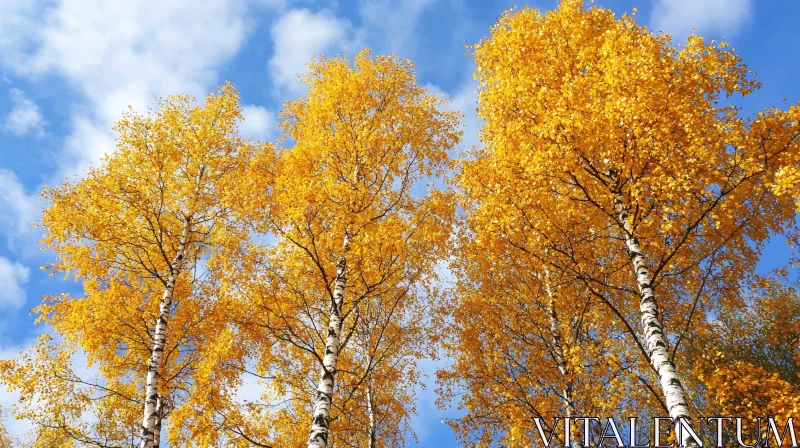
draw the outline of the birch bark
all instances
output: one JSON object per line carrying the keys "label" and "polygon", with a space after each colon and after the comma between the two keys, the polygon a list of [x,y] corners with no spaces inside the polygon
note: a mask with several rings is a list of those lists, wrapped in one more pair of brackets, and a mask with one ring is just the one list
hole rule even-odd
{"label": "birch bark", "polygon": [[170,315],[170,308],[172,303],[174,290],[177,279],[181,271],[191,228],[191,218],[187,218],[185,223],[177,252],[170,266],[170,273],[160,304],[160,312],[156,322],[153,345],[146,378],[145,401],[141,432],[141,441],[140,448],[153,448],[157,446],[155,440],[155,428],[158,417],[158,405],[159,401],[158,386],[165,344],[166,331]]}
{"label": "birch bark", "polygon": [[[578,416],[574,398],[573,385],[568,373],[568,367],[564,353],[558,317],[555,305],[555,297],[550,282],[549,268],[545,267],[544,272],[545,281],[544,284],[546,292],[548,296],[548,311],[550,323],[550,328],[553,339],[555,355],[558,369],[564,380],[564,387],[562,393],[563,399],[565,403],[567,422],[571,422],[571,419]],[[572,441],[574,448],[582,448],[579,432],[569,432],[576,435]]]}
{"label": "birch bark", "polygon": [[369,430],[369,441],[368,448],[376,448],[376,430],[374,413],[372,393],[372,387],[370,383],[367,389],[367,398]]}
{"label": "birch bark", "polygon": [[330,414],[332,398],[339,351],[342,323],[342,307],[346,282],[346,260],[350,239],[349,233],[345,233],[342,257],[338,260],[333,298],[331,305],[323,364],[320,381],[317,390],[308,444],[308,448],[324,448],[328,447]]}
{"label": "birch bark", "polygon": [[[645,335],[645,340],[651,363],[656,370],[669,414],[677,426],[680,417],[694,429],[686,399],[686,393],[668,352],[667,341],[663,327],[659,319],[659,308],[657,299],[653,291],[650,271],[647,265],[645,254],[640,245],[629,220],[630,213],[621,194],[617,193],[614,197],[614,207],[624,231],[624,235],[640,293],[640,316]],[[681,431],[680,446],[694,448],[698,446],[688,431]]]}
{"label": "birch bark", "polygon": [[163,414],[163,400],[158,396],[156,407],[156,413],[157,419],[154,428],[154,448],[160,448],[161,433]]}

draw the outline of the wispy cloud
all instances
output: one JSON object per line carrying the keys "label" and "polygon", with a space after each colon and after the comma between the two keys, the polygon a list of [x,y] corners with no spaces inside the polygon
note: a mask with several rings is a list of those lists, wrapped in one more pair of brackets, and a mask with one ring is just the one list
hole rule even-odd
{"label": "wispy cloud", "polygon": [[476,110],[478,106],[477,101],[477,83],[470,77],[466,81],[465,80],[453,95],[451,107],[464,115],[461,122],[463,132],[462,141],[462,146],[468,150],[474,146],[479,144],[479,136],[482,125],[482,121],[477,116]]}
{"label": "wispy cloud", "polygon": [[4,229],[2,233],[10,250],[17,252],[21,251],[25,255],[30,255],[35,249],[34,243],[36,236],[31,231],[34,222],[37,218],[41,205],[41,198],[36,194],[29,194],[14,173],[4,169],[0,169],[0,226]]}
{"label": "wispy cloud", "polygon": [[3,127],[4,131],[17,136],[23,136],[27,135],[40,136],[44,134],[43,126],[45,122],[37,104],[31,100],[19,89],[13,88],[9,92],[9,97],[13,106],[13,108],[3,122]]}
{"label": "wispy cloud", "polygon": [[464,72],[463,81],[453,90],[448,92],[436,85],[430,84],[424,86],[431,91],[451,98],[451,103],[446,106],[447,109],[454,110],[462,113],[463,115],[460,122],[463,133],[461,147],[468,150],[473,146],[479,144],[479,136],[483,123],[477,116],[477,83],[472,77],[470,72]]}
{"label": "wispy cloud", "polygon": [[307,9],[295,9],[287,12],[273,25],[271,33],[274,45],[274,54],[269,63],[273,85],[283,98],[287,94],[292,96],[304,93],[304,87],[297,75],[307,72],[306,65],[313,56],[325,53],[331,56],[335,53],[353,51],[357,46],[358,39],[350,22],[343,18],[339,18],[331,10],[324,10],[314,13]]}
{"label": "wispy cloud", "polygon": [[282,3],[244,0],[208,0],[200,7],[192,0],[176,0],[164,2],[133,2],[115,0],[98,3],[91,0],[60,0],[47,8],[13,8],[12,11],[19,20],[36,26],[16,26],[19,37],[0,42],[5,52],[0,59],[20,76],[35,77],[48,74],[55,74],[65,79],[84,99],[73,106],[72,130],[65,140],[64,150],[61,155],[61,175],[76,173],[107,151],[113,150],[111,125],[129,105],[140,111],[153,102],[153,98],[175,93],[187,93],[202,97],[217,79],[217,69],[237,53],[244,41],[249,27],[248,16],[252,8]]}
{"label": "wispy cloud", "polygon": [[18,309],[23,306],[26,300],[26,293],[25,286],[29,279],[29,269],[20,263],[14,262],[4,257],[0,256],[0,285],[3,285],[0,289],[0,309]]}
{"label": "wispy cloud", "polygon": [[244,118],[239,124],[239,133],[242,137],[251,138],[264,141],[272,138],[276,132],[276,119],[275,114],[262,106],[250,105],[243,105],[242,108]]}
{"label": "wispy cloud", "polygon": [[407,0],[403,1],[389,0],[359,0],[359,13],[366,29],[370,43],[384,51],[391,52],[408,58],[418,42],[415,36],[420,18],[427,8],[434,4],[436,0]]}
{"label": "wispy cloud", "polygon": [[694,27],[699,34],[710,33],[721,33],[729,36],[737,32],[740,28],[752,16],[753,0],[656,0],[650,15],[650,24],[653,29],[659,31],[665,31],[678,39],[682,39],[689,35]]}

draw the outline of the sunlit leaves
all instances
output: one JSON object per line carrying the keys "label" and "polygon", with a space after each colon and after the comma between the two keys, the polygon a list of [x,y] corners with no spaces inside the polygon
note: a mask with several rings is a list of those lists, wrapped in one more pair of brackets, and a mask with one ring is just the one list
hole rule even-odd
{"label": "sunlit leaves", "polygon": [[[57,374],[73,350],[57,350],[58,357],[30,359],[29,369],[43,369],[36,387],[83,387],[84,397],[99,393],[101,398],[90,400],[78,397],[66,404],[72,393],[41,394],[45,402],[54,409],[49,418],[61,418],[63,408],[71,411],[57,426],[41,424],[36,429],[75,441],[93,438],[131,445],[139,442],[128,433],[104,434],[126,421],[119,431],[127,431],[141,417],[145,374],[153,346],[153,328],[159,312],[160,301],[172,275],[176,278],[160,372],[159,396],[164,404],[163,419],[187,402],[194,374],[203,374],[204,359],[213,353],[215,340],[228,324],[224,304],[217,300],[215,278],[204,273],[205,262],[245,237],[228,218],[232,190],[237,186],[236,175],[249,165],[250,144],[236,137],[236,122],[241,119],[237,93],[227,84],[200,105],[188,96],[174,96],[160,102],[160,109],[144,116],[129,110],[114,128],[119,134],[117,148],[79,179],[62,183],[59,187],[45,190],[43,195],[48,204],[43,214],[44,245],[55,252],[58,261],[48,267],[55,273],[63,273],[82,283],[84,295],[48,297],[36,311],[65,340],[63,345],[84,351],[88,365],[98,371],[99,383],[81,384],[79,375],[69,383]],[[99,426],[88,433],[80,419],[81,406],[99,413]],[[21,403],[35,412],[42,407],[41,400],[25,394]],[[184,234],[186,246],[181,265],[173,264]],[[169,433],[177,438],[183,423],[177,420]],[[11,378],[9,383],[17,388],[26,386],[22,378]],[[38,351],[56,350],[43,342]],[[113,403],[122,396],[127,398],[123,406]]]}
{"label": "sunlit leaves", "polygon": [[[632,356],[617,384],[618,390],[650,390],[651,395],[629,396],[654,412],[663,412],[657,380],[639,314],[643,287],[656,293],[649,311],[666,329],[662,352],[684,368],[684,338],[708,324],[705,316],[734,299],[740,281],[751,273],[768,236],[792,230],[794,223],[793,193],[798,149],[796,107],[786,112],[772,109],[747,120],[725,97],[749,94],[759,86],[727,44],[708,43],[695,34],[678,46],[666,35],[650,33],[629,15],[617,17],[610,11],[579,0],[565,0],[547,15],[528,8],[506,11],[488,37],[473,47],[480,90],[478,116],[485,121],[481,136],[483,147],[475,149],[463,163],[458,182],[466,212],[461,282],[455,300],[462,307],[455,316],[461,329],[458,367],[444,378],[452,384],[467,380],[465,431],[499,427],[496,433],[503,437],[517,425],[496,420],[491,396],[508,396],[487,386],[493,382],[471,375],[515,358],[513,351],[526,346],[505,319],[475,319],[469,316],[498,303],[519,310],[536,303],[541,290],[536,274],[547,268],[578,290],[560,299],[582,303],[585,294],[605,308],[605,313],[593,316],[595,328],[619,329],[624,335],[625,355]],[[510,397],[534,399],[534,404],[548,408],[547,394],[519,389]],[[469,338],[476,332],[497,344],[496,354],[482,361],[475,359],[488,351],[482,338]],[[498,378],[542,379],[546,377],[506,369]],[[630,256],[633,245],[641,262],[635,275]],[[547,347],[540,347],[525,356],[547,356]],[[535,286],[519,291],[527,283]]]}

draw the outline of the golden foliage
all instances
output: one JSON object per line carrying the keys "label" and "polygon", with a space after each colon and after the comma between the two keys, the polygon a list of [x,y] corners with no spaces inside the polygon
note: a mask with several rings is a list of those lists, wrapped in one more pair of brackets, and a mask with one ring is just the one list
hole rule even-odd
{"label": "golden foliage", "polygon": [[[372,56],[364,50],[351,62],[344,58],[315,59],[304,79],[309,88],[306,97],[287,104],[282,114],[283,140],[292,140],[293,146],[258,156],[276,163],[252,166],[246,185],[256,185],[257,195],[249,201],[240,201],[239,213],[267,241],[245,247],[242,258],[232,260],[227,269],[231,297],[239,302],[233,313],[241,331],[251,344],[246,354],[256,376],[269,378],[261,399],[241,407],[229,396],[213,404],[235,436],[277,446],[300,446],[308,438],[308,424],[324,354],[339,260],[346,256],[346,294],[340,311],[343,319],[341,348],[336,369],[336,394],[332,401],[330,443],[356,446],[368,436],[367,388],[371,388],[379,446],[404,446],[409,417],[414,413],[412,386],[420,380],[415,361],[427,352],[424,294],[435,278],[434,265],[444,254],[454,209],[447,193],[432,189],[427,195],[411,195],[422,179],[440,174],[450,166],[447,151],[459,141],[457,113],[439,110],[445,101],[417,86],[411,63],[392,56]],[[268,190],[257,185],[266,178],[271,179]],[[346,248],[342,246],[346,234],[350,238]]]}
{"label": "golden foliage", "polygon": [[[75,418],[64,417],[59,437],[78,437],[80,406],[92,404],[85,397],[108,390],[129,400],[125,405],[111,405],[105,412],[118,413],[117,417],[99,420],[110,428],[94,429],[99,438],[123,420],[126,426],[140,417],[147,366],[153,347],[153,324],[159,314],[160,299],[171,275],[177,275],[161,369],[159,394],[165,403],[164,418],[187,401],[195,374],[202,374],[206,358],[212,354],[218,337],[228,326],[224,303],[216,299],[215,284],[204,277],[202,264],[245,237],[228,218],[228,205],[238,170],[249,162],[250,144],[235,137],[236,123],[241,117],[237,94],[229,84],[209,96],[204,105],[195,105],[189,96],[173,96],[160,103],[160,110],[145,117],[130,111],[114,126],[119,134],[117,149],[104,157],[99,167],[90,169],[83,178],[44,191],[43,195],[48,204],[41,221],[45,231],[43,243],[57,255],[57,261],[48,267],[54,273],[63,273],[82,283],[83,297],[53,296],[35,310],[64,340],[65,346],[84,351],[88,367],[95,367],[102,381],[67,407]],[[56,374],[67,361],[71,350],[52,352],[44,342],[25,366],[32,369],[55,363],[53,376],[43,370],[41,380],[50,387],[72,387]],[[188,237],[182,271],[173,264],[184,231]],[[43,394],[47,406],[61,407],[68,394]],[[41,401],[25,394],[21,402],[41,408]],[[170,437],[180,437],[182,421],[171,425]],[[17,376],[9,384],[17,388],[24,386],[24,378]]]}
{"label": "golden foliage", "polygon": [[[764,240],[794,228],[794,203],[787,193],[798,160],[797,107],[785,112],[772,109],[746,120],[734,106],[720,105],[723,96],[746,95],[759,87],[727,44],[709,44],[695,34],[678,47],[664,34],[653,34],[637,24],[632,15],[617,17],[610,11],[578,0],[566,0],[545,15],[534,9],[508,10],[491,30],[491,36],[473,47],[479,91],[478,116],[484,120],[480,146],[463,159],[457,183],[466,214],[458,267],[461,277],[455,293],[454,367],[440,374],[447,393],[466,386],[462,403],[469,412],[454,425],[463,439],[475,443],[525,443],[531,432],[530,414],[540,407],[550,416],[563,413],[565,401],[536,389],[549,386],[557,392],[565,380],[578,382],[574,370],[559,380],[552,355],[553,331],[532,331],[544,327],[542,273],[548,270],[561,280],[555,306],[565,335],[577,329],[566,325],[584,303],[598,344],[611,344],[626,359],[614,386],[603,391],[604,400],[654,415],[666,415],[665,393],[659,390],[659,377],[651,366],[650,340],[643,339],[639,313],[642,288],[654,290],[654,314],[666,331],[667,356],[685,369],[683,339],[708,324],[707,314],[734,296],[740,281],[753,271]],[[601,352],[606,363],[593,364],[589,376],[613,372],[613,352]],[[648,272],[633,268],[630,256],[634,246]],[[582,350],[565,352],[578,357],[588,344],[579,344]]]}
{"label": "golden foliage", "polygon": [[[334,333],[339,348],[329,376],[334,378],[327,444],[334,446],[400,447],[408,444],[416,390],[423,380],[418,360],[438,357],[440,347],[454,362],[437,373],[442,407],[458,399],[466,415],[447,422],[468,446],[530,446],[538,437],[532,416],[548,421],[564,415],[652,416],[671,412],[659,384],[687,382],[687,395],[695,407],[738,416],[789,415],[798,411],[798,296],[767,283],[748,285],[754,296],[741,293],[769,237],[794,231],[800,182],[800,107],[772,108],[746,118],[727,98],[748,95],[759,87],[732,48],[693,35],[677,46],[667,34],[652,34],[629,15],[619,16],[581,0],[564,0],[546,15],[532,8],[507,11],[473,51],[477,66],[482,143],[455,165],[450,154],[460,140],[459,113],[446,110],[447,101],[419,86],[411,61],[361,51],[353,59],[316,57],[302,79],[309,91],[280,112],[282,137],[273,144],[240,139],[236,127],[242,116],[237,92],[228,83],[198,105],[189,95],[170,96],[145,116],[129,110],[116,125],[117,147],[81,177],[44,191],[43,244],[57,256],[48,269],[81,283],[83,294],[50,296],[35,310],[57,337],[45,337],[14,361],[0,361],[2,383],[21,394],[13,416],[34,422],[34,446],[138,446],[147,369],[154,347],[156,317],[167,327],[157,390],[170,446],[302,446],[305,442]],[[664,382],[661,365],[676,365],[685,379]],[[447,261],[454,277],[446,291],[439,276]],[[452,176],[448,190],[422,184]],[[668,359],[653,363],[654,350]],[[722,345],[720,333],[737,343]],[[85,355],[86,369],[73,365]],[[11,443],[2,428],[0,444]],[[241,396],[249,388],[261,396]]]}

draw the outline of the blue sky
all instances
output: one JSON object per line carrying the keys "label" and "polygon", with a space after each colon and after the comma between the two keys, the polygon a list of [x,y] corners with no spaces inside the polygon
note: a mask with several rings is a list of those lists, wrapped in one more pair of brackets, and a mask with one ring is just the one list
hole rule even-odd
{"label": "blue sky", "polygon": [[[33,326],[29,311],[45,295],[80,291],[76,283],[53,277],[38,269],[52,256],[37,247],[38,232],[28,230],[41,209],[38,193],[45,184],[53,185],[66,176],[76,174],[114,147],[111,124],[129,104],[140,110],[153,103],[153,97],[186,92],[200,97],[228,79],[241,91],[246,117],[241,134],[258,139],[274,139],[275,116],[283,102],[304,94],[295,76],[313,54],[352,54],[365,47],[376,53],[394,53],[415,61],[420,82],[453,98],[453,107],[465,113],[465,144],[475,143],[480,123],[474,118],[475,96],[471,62],[465,55],[465,44],[472,44],[488,34],[489,28],[503,11],[516,5],[511,1],[455,0],[358,0],[323,2],[307,0],[171,0],[157,1],[95,0],[0,1],[0,358],[12,357],[46,329]],[[652,29],[668,31],[679,42],[694,28],[711,40],[726,37],[763,84],[762,89],[737,103],[748,113],[772,105],[800,102],[800,85],[796,82],[800,66],[800,1],[785,0],[595,0],[597,5],[622,13],[636,7],[638,20]],[[456,447],[451,431],[439,421],[450,413],[435,410],[432,386],[419,393],[419,415],[413,422],[421,446]],[[769,244],[759,266],[764,270],[785,264],[790,252],[780,240]],[[526,5],[544,10],[554,8],[556,0],[530,2]],[[15,396],[0,390],[3,406],[13,404]],[[6,421],[13,433],[24,430],[24,426]]]}

